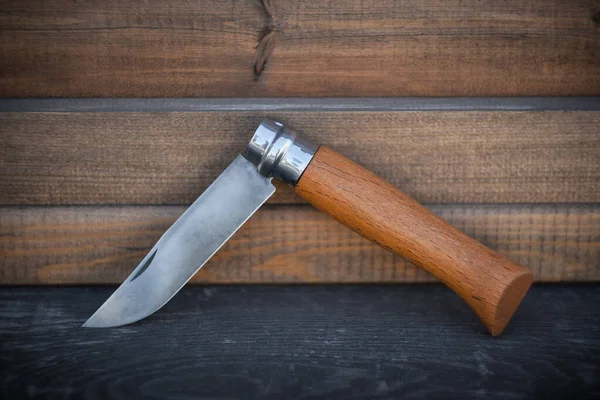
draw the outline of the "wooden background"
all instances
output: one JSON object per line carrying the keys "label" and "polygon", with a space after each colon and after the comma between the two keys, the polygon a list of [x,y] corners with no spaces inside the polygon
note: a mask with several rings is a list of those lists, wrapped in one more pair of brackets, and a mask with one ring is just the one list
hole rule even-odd
{"label": "wooden background", "polygon": [[[600,282],[600,2],[594,0],[5,0],[0,1],[0,287],[0,397],[5,398],[305,398],[318,399],[375,398],[495,398],[600,399],[600,290],[580,282]],[[561,282],[533,286],[501,338],[491,338],[464,301],[440,284],[383,285],[387,283],[431,282],[433,277],[369,242],[302,201],[284,186],[209,262],[188,285],[162,309],[137,324],[111,329],[79,329],[115,288],[86,286],[119,283],[129,274],[163,232],[245,146],[263,116],[279,119],[319,143],[325,144],[373,170],[473,237],[532,269],[537,282]],[[363,285],[321,285],[317,283],[359,283]],[[312,283],[291,287],[280,283]]]}
{"label": "wooden background", "polygon": [[[0,284],[53,284],[118,283],[128,274],[169,224],[189,205],[242,149],[263,116],[281,119],[315,141],[330,146],[386,178],[483,243],[532,268],[538,281],[600,281],[600,105],[597,97],[586,100],[593,107],[565,107],[567,96],[600,96],[600,5],[597,1],[519,0],[497,1],[248,1],[107,1],[5,1],[0,4],[0,98],[4,98],[0,112]],[[410,282],[431,280],[430,276],[373,245],[301,202],[288,187],[280,187],[276,195],[192,281],[217,283],[336,282]],[[480,109],[493,100],[475,97],[453,109],[417,108],[370,107],[368,96],[558,96],[555,107],[537,107],[534,100],[511,108],[498,105]],[[195,111],[164,108],[120,110],[119,97],[222,97],[211,109],[209,101]],[[105,111],[84,106],[19,109],[17,98],[57,98],[61,97],[104,97],[115,106]],[[292,97],[323,96],[324,109],[312,106],[309,98],[299,108]],[[286,97],[277,102],[263,97]]]}
{"label": "wooden background", "polygon": [[[600,84],[600,5],[597,0],[350,0],[336,2],[308,0],[130,0],[37,1],[9,0],[0,4],[1,43],[2,47],[0,91],[4,97],[128,97],[387,96],[549,96],[598,95]],[[257,50],[261,65],[266,59],[266,65],[256,77]],[[266,36],[268,43],[257,46]]]}

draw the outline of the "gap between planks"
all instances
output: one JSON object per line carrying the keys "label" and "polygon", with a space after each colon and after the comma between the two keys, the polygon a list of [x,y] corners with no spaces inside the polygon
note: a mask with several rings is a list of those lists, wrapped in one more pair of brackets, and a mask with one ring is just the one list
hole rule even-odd
{"label": "gap between planks", "polygon": [[[0,207],[0,284],[16,285],[59,284],[118,284],[125,279],[163,233],[186,208],[179,206],[80,206],[76,207]],[[430,275],[368,241],[310,206],[266,206],[257,212],[208,263],[193,279],[192,283],[362,283],[428,282],[434,280]],[[557,204],[535,205],[512,204],[508,205],[430,205],[432,210],[458,228],[506,256],[532,269],[538,282],[600,281],[600,204]]]}
{"label": "gap between planks", "polygon": [[312,112],[317,111],[327,112],[338,111],[471,111],[600,111],[600,97],[572,97],[384,97],[296,98],[48,98],[0,99],[0,112],[208,112],[212,111],[253,112],[296,111]]}

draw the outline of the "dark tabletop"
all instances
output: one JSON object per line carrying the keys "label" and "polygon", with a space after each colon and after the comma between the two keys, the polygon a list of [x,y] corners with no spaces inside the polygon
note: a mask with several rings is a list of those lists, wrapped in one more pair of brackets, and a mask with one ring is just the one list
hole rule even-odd
{"label": "dark tabletop", "polygon": [[231,286],[187,287],[160,311],[135,325],[113,329],[84,329],[79,327],[111,293],[114,287],[78,288],[0,288],[1,390],[5,398],[86,398],[93,399],[118,398],[231,399],[236,398],[305,399],[390,398],[497,398],[501,399],[600,397],[600,286],[534,286],[501,338],[492,338],[470,310],[456,295],[441,285],[408,285],[404,286]]}

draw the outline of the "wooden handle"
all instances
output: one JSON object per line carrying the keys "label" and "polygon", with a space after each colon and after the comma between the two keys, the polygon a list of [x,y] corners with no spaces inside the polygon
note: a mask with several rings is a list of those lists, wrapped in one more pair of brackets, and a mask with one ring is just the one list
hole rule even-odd
{"label": "wooden handle", "polygon": [[533,278],[530,270],[511,261],[464,234],[437,216],[404,193],[374,174],[328,148],[320,147],[296,186],[296,192],[315,206],[368,239],[393,252],[400,255],[436,276],[465,300],[485,324],[492,336],[499,335],[504,329],[532,283]]}

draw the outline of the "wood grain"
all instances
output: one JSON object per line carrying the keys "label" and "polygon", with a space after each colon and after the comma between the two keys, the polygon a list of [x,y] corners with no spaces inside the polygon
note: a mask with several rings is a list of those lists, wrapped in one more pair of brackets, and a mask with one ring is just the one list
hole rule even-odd
{"label": "wood grain", "polygon": [[[419,201],[429,203],[513,203],[600,202],[600,112],[584,111],[510,112],[272,112],[269,116],[282,121],[314,141],[328,146],[369,169]],[[229,112],[147,113],[126,112],[90,113],[0,113],[0,204],[10,205],[81,204],[190,204],[245,147],[265,112]],[[271,203],[297,203],[301,200],[285,185],[274,196]]]}
{"label": "wood grain", "polygon": [[600,288],[596,285],[561,286],[541,285],[533,287],[501,339],[490,338],[462,300],[442,285],[349,286],[296,286],[186,287],[160,311],[134,325],[111,329],[80,329],[81,325],[112,292],[114,288],[0,288],[0,343],[3,361],[0,370],[0,397],[10,399],[33,398],[69,399],[174,399],[280,399],[284,398],[337,399],[357,398],[462,399],[597,399],[600,395]]}
{"label": "wood grain", "polygon": [[[13,285],[46,284],[118,284],[125,279],[163,233],[185,209],[177,206],[128,206],[90,207],[0,207],[0,283]],[[311,206],[267,206],[260,209],[193,279],[192,283],[322,283],[429,282],[435,279],[431,275],[363,238]],[[549,282],[568,281],[600,281],[600,205],[434,205],[429,208],[459,229],[511,259],[531,268],[537,281]]]}
{"label": "wood grain", "polygon": [[501,335],[533,281],[532,273],[528,268],[517,264],[478,242],[454,227],[401,191],[371,172],[323,145],[317,151],[295,188],[296,193],[316,207],[367,239],[404,258],[435,276],[465,300],[480,318],[492,336]]}
{"label": "wood grain", "polygon": [[[78,1],[76,6],[68,0],[37,2],[14,0],[0,3],[0,44],[3,56],[0,60],[0,97],[161,97],[360,96],[463,96],[600,95],[600,8],[596,0],[506,0],[437,0],[426,2],[414,0],[342,1],[282,0],[270,2],[269,13],[260,1],[230,0],[107,1],[93,0]],[[275,45],[272,52],[261,52],[259,44],[267,32]],[[265,66],[257,80],[254,73],[256,63]]]}

